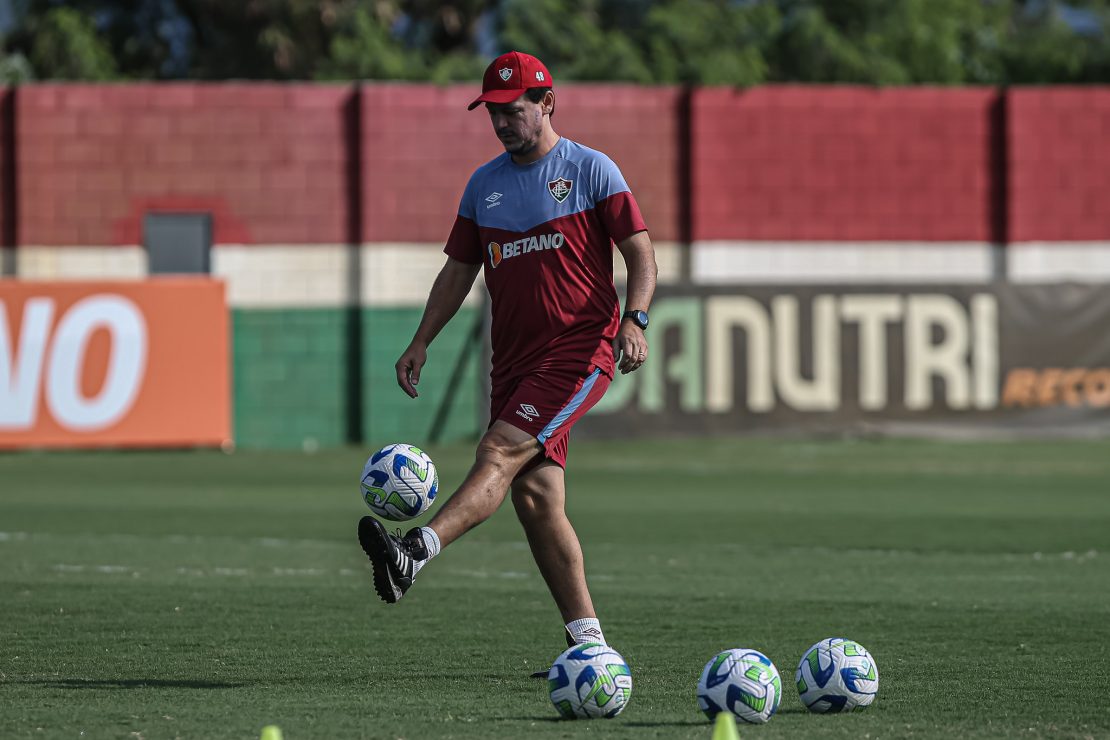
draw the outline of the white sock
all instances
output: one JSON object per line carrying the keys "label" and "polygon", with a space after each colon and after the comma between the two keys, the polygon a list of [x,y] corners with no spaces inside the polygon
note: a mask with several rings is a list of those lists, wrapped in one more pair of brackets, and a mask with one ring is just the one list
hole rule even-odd
{"label": "white sock", "polygon": [[426,549],[428,553],[428,560],[438,555],[441,551],[441,545],[439,537],[434,530],[427,526],[423,526],[418,530],[423,540]]}
{"label": "white sock", "polygon": [[600,626],[599,620],[595,618],[583,618],[567,623],[565,626],[572,638],[577,643],[596,642],[607,644]]}
{"label": "white sock", "polygon": [[428,554],[427,559],[418,561],[414,559],[413,568],[413,577],[435,556],[441,551],[441,544],[438,535],[428,526],[417,528]]}

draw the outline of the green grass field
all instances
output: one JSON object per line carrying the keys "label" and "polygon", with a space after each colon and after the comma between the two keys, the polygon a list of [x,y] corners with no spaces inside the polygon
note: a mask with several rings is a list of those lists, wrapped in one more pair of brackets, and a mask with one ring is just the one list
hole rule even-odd
{"label": "green grass field", "polygon": [[[703,664],[720,648],[757,647],[776,661],[787,693],[778,714],[765,726],[740,728],[743,738],[1110,737],[1110,444],[1091,442],[1012,443],[709,441],[663,444],[577,443],[571,447],[570,511],[584,543],[592,588],[608,639],[630,662],[635,684],[630,707],[614,721],[557,722],[543,683],[526,677],[562,650],[561,624],[508,506],[429,565],[399,606],[379,603],[353,532],[364,508],[356,490],[364,452],[286,453],[112,453],[3,455],[0,467],[0,737],[257,738],[262,725],[279,724],[288,738],[710,738],[712,728],[695,706],[694,687]],[[861,714],[818,716],[804,711],[793,688],[794,667],[809,644],[835,634],[852,637],[872,651],[881,672],[877,703]],[[448,492],[467,470],[469,447],[431,448]]]}

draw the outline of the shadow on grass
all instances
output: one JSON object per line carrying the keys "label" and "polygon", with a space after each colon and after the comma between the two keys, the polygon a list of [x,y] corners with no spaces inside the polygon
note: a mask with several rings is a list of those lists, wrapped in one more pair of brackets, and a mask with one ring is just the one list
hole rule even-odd
{"label": "shadow on grass", "polygon": [[[710,724],[703,720],[665,721],[625,721],[619,717],[612,720],[612,724],[633,727],[690,727],[702,725],[712,728]],[[499,718],[495,721],[504,722],[532,722],[569,724],[583,724],[589,721],[580,719],[566,719],[559,717],[546,716],[542,717],[532,716],[528,717],[509,717]],[[607,722],[600,719],[596,722]]]}
{"label": "shadow on grass", "polygon": [[[657,727],[685,727],[704,726],[708,728],[711,733],[712,725],[705,720],[692,719],[690,720],[650,721],[628,721],[620,722],[620,724],[632,727],[642,727],[646,728]],[[620,721],[618,717],[617,721]]]}
{"label": "shadow on grass", "polygon": [[18,683],[39,685],[46,688],[75,689],[132,689],[155,688],[217,689],[237,688],[247,684],[236,682],[226,682],[195,680],[150,679],[130,679],[108,680],[78,679],[41,679],[37,680],[23,680]]}
{"label": "shadow on grass", "polygon": [[[621,723],[633,727],[682,727],[705,726],[712,732],[713,722],[704,718],[693,718],[688,720],[656,721],[657,722],[645,721],[626,721]],[[787,707],[776,710],[776,715],[791,714],[810,714],[805,708],[799,707]],[[737,720],[737,724],[740,729],[750,725],[745,722]]]}

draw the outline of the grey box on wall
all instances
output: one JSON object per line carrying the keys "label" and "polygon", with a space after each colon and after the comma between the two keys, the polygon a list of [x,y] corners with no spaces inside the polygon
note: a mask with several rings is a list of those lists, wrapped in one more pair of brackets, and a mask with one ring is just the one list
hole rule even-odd
{"label": "grey box on wall", "polygon": [[209,213],[148,213],[144,216],[143,229],[143,242],[148,255],[148,274],[206,274],[210,272],[210,255],[212,243],[212,219]]}

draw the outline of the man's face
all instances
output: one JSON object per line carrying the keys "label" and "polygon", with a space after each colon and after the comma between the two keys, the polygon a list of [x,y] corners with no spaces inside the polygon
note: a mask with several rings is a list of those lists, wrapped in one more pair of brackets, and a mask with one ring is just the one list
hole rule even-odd
{"label": "man's face", "polygon": [[507,151],[514,155],[525,155],[538,145],[543,130],[543,121],[546,98],[539,103],[533,103],[523,95],[514,101],[504,104],[487,103],[486,107],[495,133]]}

